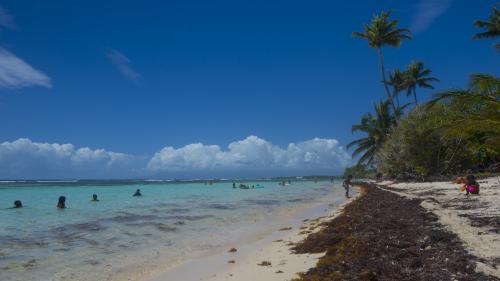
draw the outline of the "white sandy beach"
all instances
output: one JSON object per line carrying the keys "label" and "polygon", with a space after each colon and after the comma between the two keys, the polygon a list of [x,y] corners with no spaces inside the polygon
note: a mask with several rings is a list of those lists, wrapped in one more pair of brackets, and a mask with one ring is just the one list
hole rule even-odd
{"label": "white sandy beach", "polygon": [[378,183],[379,186],[384,186],[389,190],[403,196],[410,198],[418,198],[423,199],[421,206],[437,215],[441,223],[450,231],[456,233],[463,242],[470,253],[480,259],[477,265],[477,270],[486,274],[500,278],[500,178],[496,177],[492,177],[483,180],[479,180],[480,186],[480,195],[475,195],[466,197],[464,193],[459,190],[462,185],[449,182],[396,183],[388,181]]}
{"label": "white sandy beach", "polygon": [[[322,208],[325,216],[317,218],[311,217],[306,213],[295,218],[295,222],[290,222],[285,225],[280,224],[270,233],[261,237],[255,241],[241,245],[235,245],[237,252],[229,252],[229,248],[223,252],[190,261],[145,281],[200,281],[232,280],[239,281],[285,281],[298,277],[297,273],[304,272],[315,266],[318,260],[324,254],[293,254],[291,249],[295,243],[302,240],[309,234],[320,230],[319,224],[332,219],[342,213],[344,206],[359,196],[358,188],[352,193],[355,195],[342,204],[325,209],[324,205],[315,208]],[[258,265],[265,261],[271,265]]]}

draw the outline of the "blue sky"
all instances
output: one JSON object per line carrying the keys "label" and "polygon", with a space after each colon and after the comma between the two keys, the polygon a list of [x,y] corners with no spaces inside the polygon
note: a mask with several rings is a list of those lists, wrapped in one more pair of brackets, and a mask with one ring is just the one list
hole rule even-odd
{"label": "blue sky", "polygon": [[[435,90],[465,86],[469,74],[477,72],[499,74],[499,57],[489,40],[470,40],[477,30],[472,26],[475,19],[485,19],[496,1],[432,0],[408,1],[82,1],[12,1],[0,1],[0,144],[0,178],[63,177],[143,177],[275,175],[297,173],[338,173],[350,162],[343,147],[359,135],[351,135],[350,127],[385,94],[380,80],[376,54],[364,41],[350,37],[353,31],[360,31],[372,14],[384,9],[393,9],[393,17],[401,20],[401,27],[412,28],[414,38],[397,49],[385,48],[384,53],[388,70],[404,66],[414,59],[422,60],[441,81]],[[74,149],[61,156],[56,144],[70,144]],[[117,158],[109,153],[116,153],[129,160],[113,168]],[[241,151],[228,148],[231,143],[248,145]],[[430,91],[418,91],[421,101],[429,97]],[[300,148],[291,152],[290,144]],[[197,148],[189,144],[205,144]]]}

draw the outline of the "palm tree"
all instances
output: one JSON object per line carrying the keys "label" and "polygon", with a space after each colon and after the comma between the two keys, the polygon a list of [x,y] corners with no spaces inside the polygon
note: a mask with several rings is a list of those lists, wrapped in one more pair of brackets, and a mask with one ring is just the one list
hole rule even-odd
{"label": "palm tree", "polygon": [[491,75],[481,74],[473,74],[471,78],[470,86],[466,89],[462,90],[449,90],[435,95],[434,99],[429,102],[431,106],[436,103],[441,102],[448,102],[459,105],[461,109],[457,118],[452,123],[445,126],[448,135],[459,135],[469,131],[487,131],[491,132],[488,141],[500,144],[500,78]]}
{"label": "palm tree", "polygon": [[404,86],[407,90],[407,96],[413,95],[415,105],[418,105],[416,89],[417,87],[435,89],[430,83],[439,81],[437,78],[428,76],[433,72],[429,69],[425,69],[424,64],[418,61],[414,61],[408,65],[406,72],[406,76]]}
{"label": "palm tree", "polygon": [[353,133],[358,131],[366,133],[367,136],[353,141],[347,145],[348,150],[355,145],[356,147],[352,154],[353,157],[363,153],[358,162],[359,165],[365,163],[370,166],[373,163],[375,155],[382,146],[396,121],[390,110],[390,101],[382,101],[375,105],[375,115],[368,113],[362,116],[361,123],[352,126],[352,131]]}
{"label": "palm tree", "polygon": [[405,85],[406,73],[397,69],[396,68],[393,72],[389,72],[389,78],[387,82],[387,84],[391,86],[393,90],[392,92],[393,100],[395,97],[397,107],[401,106],[400,105],[399,100],[399,94],[403,89],[404,91]]}
{"label": "palm tree", "polygon": [[[500,11],[497,7],[493,6],[492,10],[489,16],[489,20],[487,21],[483,21],[479,20],[475,22],[475,26],[479,28],[485,28],[486,30],[482,32],[475,34],[473,38],[475,39],[488,38],[494,38],[500,36]],[[500,50],[500,43],[496,43],[495,47]]]}
{"label": "palm tree", "polygon": [[391,12],[387,12],[381,11],[380,15],[373,15],[370,24],[364,24],[364,32],[352,32],[353,37],[361,38],[367,40],[370,47],[377,49],[379,61],[381,69],[382,82],[386,91],[388,99],[391,103],[395,111],[396,109],[386,81],[384,62],[383,63],[382,47],[386,45],[394,47],[399,47],[402,41],[406,39],[411,39],[410,32],[408,29],[404,29],[396,28],[400,20],[389,20]]}

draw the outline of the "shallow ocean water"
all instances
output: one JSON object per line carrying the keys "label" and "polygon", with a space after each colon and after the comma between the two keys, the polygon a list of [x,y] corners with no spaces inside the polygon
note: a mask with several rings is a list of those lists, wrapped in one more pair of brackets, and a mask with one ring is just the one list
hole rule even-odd
{"label": "shallow ocean water", "polygon": [[[62,182],[14,183],[4,182],[0,184],[0,281],[21,280],[123,280],[124,276],[132,278],[143,275],[152,270],[174,265],[186,260],[265,233],[280,220],[284,220],[300,208],[342,196],[343,190],[338,186],[332,187],[330,182],[295,181],[290,186],[282,186],[273,181],[245,182],[249,185],[263,184],[264,188],[245,190],[232,188],[232,182],[216,182],[211,185],[201,182]],[[60,210],[55,207],[60,194],[66,196],[67,209]],[[24,207],[20,209],[8,209],[16,199],[22,200]],[[131,197],[138,187],[142,190],[143,197]],[[98,194],[100,202],[90,202],[92,193]]]}

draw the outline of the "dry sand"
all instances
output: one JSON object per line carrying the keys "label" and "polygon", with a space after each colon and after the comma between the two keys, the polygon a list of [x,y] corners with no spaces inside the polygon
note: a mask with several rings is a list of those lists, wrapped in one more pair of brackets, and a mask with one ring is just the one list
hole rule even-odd
{"label": "dry sand", "polygon": [[[302,240],[310,233],[319,231],[323,222],[330,220],[342,213],[344,206],[356,198],[352,197],[341,205],[337,206],[324,217],[303,220],[289,229],[287,225],[277,229],[269,235],[251,243],[238,246],[236,252],[226,252],[194,260],[147,281],[213,281],[220,280],[249,281],[281,281],[290,280],[297,277],[297,273],[304,272],[315,266],[318,260],[323,254],[293,254],[291,250],[295,243]],[[262,265],[263,262],[269,262],[271,265]],[[357,197],[359,192],[355,192]]]}
{"label": "dry sand", "polygon": [[469,253],[479,258],[476,269],[481,272],[500,278],[500,180],[497,176],[479,181],[480,185],[480,195],[465,196],[464,192],[460,192],[461,185],[448,182],[399,183],[394,183],[389,181],[377,183],[379,186],[403,196],[410,198],[418,198],[423,199],[421,206],[432,212],[438,216],[441,223],[449,230],[457,234],[459,238],[463,241]]}

